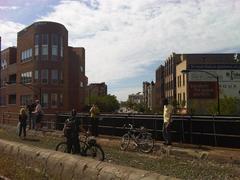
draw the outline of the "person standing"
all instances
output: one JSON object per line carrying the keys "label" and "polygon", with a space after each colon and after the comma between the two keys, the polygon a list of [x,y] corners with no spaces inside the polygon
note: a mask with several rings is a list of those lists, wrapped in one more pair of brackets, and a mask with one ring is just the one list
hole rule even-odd
{"label": "person standing", "polygon": [[28,118],[25,108],[21,108],[20,110],[19,117],[19,124],[20,122],[19,131],[19,136],[21,139],[22,132],[23,130],[23,135],[25,140],[26,134],[27,119]]}
{"label": "person standing", "polygon": [[164,99],[163,106],[164,104],[163,115],[163,126],[162,133],[163,133],[164,145],[171,145],[172,143],[171,137],[171,133],[170,130],[171,132],[172,121],[172,117],[173,109],[174,109],[172,105],[168,103],[168,100],[166,99]]}
{"label": "person standing", "polygon": [[99,115],[99,109],[94,103],[90,110],[91,122],[92,131],[92,135],[96,137],[98,136],[98,120],[97,115]]}
{"label": "person standing", "polygon": [[27,105],[28,115],[29,129],[35,129],[35,120],[32,119],[35,119],[31,117],[33,116],[32,113],[34,111],[35,107],[35,103],[32,102],[32,99],[31,102]]}
{"label": "person standing", "polygon": [[36,130],[39,130],[41,127],[41,122],[43,115],[42,107],[41,106],[39,100],[36,100],[35,102],[36,104],[35,109],[33,113],[35,114],[36,124]]}
{"label": "person standing", "polygon": [[63,130],[65,138],[66,136],[67,142],[67,152],[70,153],[76,154],[80,153],[79,133],[80,129],[80,122],[76,117],[77,113],[75,109],[74,108],[71,112],[71,116],[66,121]]}

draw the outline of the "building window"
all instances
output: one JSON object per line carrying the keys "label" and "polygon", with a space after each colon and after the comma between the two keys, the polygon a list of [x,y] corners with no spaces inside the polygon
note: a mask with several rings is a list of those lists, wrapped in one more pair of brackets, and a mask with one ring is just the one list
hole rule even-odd
{"label": "building window", "polygon": [[39,46],[37,45],[35,45],[35,56],[38,56],[39,54]]}
{"label": "building window", "polygon": [[16,84],[17,75],[16,74],[12,74],[10,75],[9,76],[9,83],[12,84]]}
{"label": "building window", "polygon": [[48,55],[48,45],[42,45],[42,55]]}
{"label": "building window", "polygon": [[83,87],[83,83],[84,82],[80,81],[80,87]]}
{"label": "building window", "polygon": [[31,83],[32,81],[32,72],[31,71],[29,72],[21,73],[21,83]]}
{"label": "building window", "polygon": [[20,104],[23,105],[28,105],[30,103],[31,99],[31,95],[21,95],[20,98]]}
{"label": "building window", "polygon": [[51,70],[51,82],[53,83],[57,83],[58,81],[58,70]]}
{"label": "building window", "polygon": [[179,77],[179,87],[181,87],[181,74]]}
{"label": "building window", "polygon": [[84,70],[83,66],[80,66],[80,72],[84,72]]}
{"label": "building window", "polygon": [[6,100],[5,96],[0,96],[0,106],[5,106],[6,104]]}
{"label": "building window", "polygon": [[60,37],[60,56],[63,57],[63,37]]}
{"label": "building window", "polygon": [[47,60],[48,52],[48,34],[42,34],[42,44],[41,48],[42,46],[42,52],[41,50],[42,54],[42,60]]}
{"label": "building window", "polygon": [[52,39],[51,37],[52,41],[52,56],[57,56],[58,54],[58,35],[56,34],[52,34]]}
{"label": "building window", "polygon": [[51,107],[53,108],[57,108],[57,94],[56,93],[52,93],[51,96]]}
{"label": "building window", "polygon": [[185,74],[183,74],[183,86],[185,86]]}
{"label": "building window", "polygon": [[57,56],[58,52],[57,49],[58,51],[58,47],[56,45],[52,45],[52,56]]}
{"label": "building window", "polygon": [[63,72],[61,70],[59,73],[59,77],[60,83],[63,83]]}
{"label": "building window", "polygon": [[1,69],[3,69],[7,68],[7,61],[4,59],[2,59],[1,62]]}
{"label": "building window", "polygon": [[43,84],[47,84],[48,82],[48,70],[47,69],[43,69],[41,72],[41,81]]}
{"label": "building window", "polygon": [[43,107],[45,108],[48,107],[48,94],[47,93],[43,93],[42,96],[42,102],[41,100],[42,104],[42,108]]}
{"label": "building window", "polygon": [[36,70],[35,71],[34,79],[37,80],[39,79],[39,72],[40,71]]}
{"label": "building window", "polygon": [[34,55],[37,56],[39,55],[39,49],[40,39],[40,35],[39,34],[35,34],[34,41]]}
{"label": "building window", "polygon": [[185,92],[183,92],[183,101],[185,102],[186,101]]}
{"label": "building window", "polygon": [[21,61],[25,61],[29,60],[32,56],[32,48],[28,49],[24,51],[22,51],[21,56]]}
{"label": "building window", "polygon": [[63,94],[59,94],[59,106],[63,106]]}
{"label": "building window", "polygon": [[16,94],[12,94],[8,96],[8,104],[16,104]]}
{"label": "building window", "polygon": [[34,43],[34,45],[39,45],[40,43],[40,38],[39,34],[35,34]]}
{"label": "building window", "polygon": [[48,34],[42,34],[42,45],[48,45]]}

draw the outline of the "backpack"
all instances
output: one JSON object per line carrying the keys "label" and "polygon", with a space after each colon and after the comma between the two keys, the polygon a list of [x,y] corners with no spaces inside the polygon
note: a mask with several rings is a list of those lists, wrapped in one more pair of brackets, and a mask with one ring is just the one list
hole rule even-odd
{"label": "backpack", "polygon": [[76,133],[77,135],[77,130],[76,123],[74,119],[67,119],[66,124],[65,122],[64,132],[64,136],[68,138],[69,137],[73,137]]}

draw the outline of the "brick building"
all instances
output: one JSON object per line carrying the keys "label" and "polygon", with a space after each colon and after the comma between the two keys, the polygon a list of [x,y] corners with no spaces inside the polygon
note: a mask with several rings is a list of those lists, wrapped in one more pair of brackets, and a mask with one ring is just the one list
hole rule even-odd
{"label": "brick building", "polygon": [[14,47],[3,50],[1,56],[1,94],[1,111],[18,111],[20,106],[26,104],[35,99],[40,99],[43,108],[46,113],[65,112],[73,108],[80,110],[84,107],[85,91],[87,83],[87,78],[85,75],[85,48],[76,48],[68,46],[68,31],[62,24],[44,21],[45,22],[36,22],[17,33],[17,48]]}
{"label": "brick building", "polygon": [[87,96],[86,94],[86,100],[87,104],[91,105],[91,97],[102,96],[108,95],[107,94],[107,84],[106,86],[105,82],[101,82],[103,83],[92,83],[87,86],[86,92]]}
{"label": "brick building", "polygon": [[160,65],[157,69],[155,73],[156,73],[155,76],[155,99],[154,108],[152,108],[156,111],[162,111],[163,107],[163,101],[165,97],[164,92],[164,66],[162,65]]}

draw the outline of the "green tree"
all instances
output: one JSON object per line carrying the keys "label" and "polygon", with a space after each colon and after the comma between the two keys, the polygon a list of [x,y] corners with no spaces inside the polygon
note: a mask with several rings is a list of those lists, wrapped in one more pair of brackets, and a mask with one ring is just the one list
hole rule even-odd
{"label": "green tree", "polygon": [[136,103],[138,104],[134,104],[133,108],[135,111],[144,113],[146,111],[146,107],[144,103]]}
{"label": "green tree", "polygon": [[116,96],[112,95],[106,95],[104,96],[91,96],[91,102],[92,104],[96,104],[99,108],[101,112],[113,112],[117,110],[118,108],[119,110],[119,103],[116,98]]}
{"label": "green tree", "polygon": [[[220,100],[220,114],[223,115],[239,115],[240,113],[240,99],[239,99],[235,97],[231,97],[225,96],[221,99]],[[213,103],[210,107],[208,111],[209,111],[210,114],[217,114],[217,103]]]}

